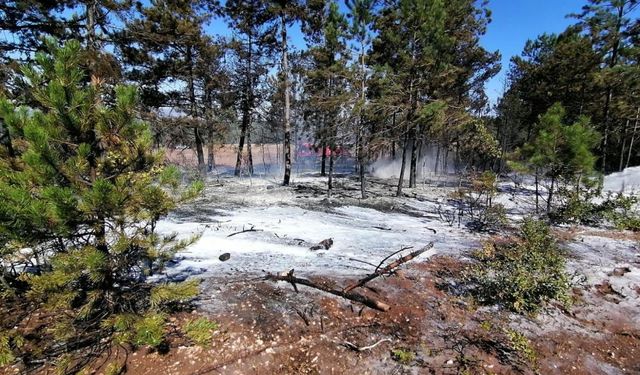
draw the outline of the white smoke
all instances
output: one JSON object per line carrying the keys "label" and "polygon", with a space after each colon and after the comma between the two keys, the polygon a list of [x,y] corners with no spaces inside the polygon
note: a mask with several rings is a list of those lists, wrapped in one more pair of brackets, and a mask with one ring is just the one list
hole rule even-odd
{"label": "white smoke", "polygon": [[[418,179],[426,177],[454,173],[453,161],[450,154],[448,160],[445,160],[445,153],[441,149],[439,154],[436,147],[423,147],[419,161],[418,159],[417,174]],[[399,178],[402,164],[402,152],[400,149],[396,154],[396,159],[388,157],[380,158],[370,165],[369,171],[374,176],[380,178]],[[407,149],[404,179],[408,181],[410,173],[410,153]],[[438,165],[436,170],[436,162]]]}
{"label": "white smoke", "polygon": [[621,172],[612,173],[604,177],[603,190],[611,192],[629,192],[640,191],[640,166],[626,168]]}

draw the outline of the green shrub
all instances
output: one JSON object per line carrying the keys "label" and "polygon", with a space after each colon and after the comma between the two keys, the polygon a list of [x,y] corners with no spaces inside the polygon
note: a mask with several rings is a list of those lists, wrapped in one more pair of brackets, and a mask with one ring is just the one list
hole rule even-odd
{"label": "green shrub", "polygon": [[164,314],[151,313],[141,318],[134,324],[135,336],[134,344],[139,345],[148,345],[154,347],[159,346],[164,340],[165,318]]}
{"label": "green shrub", "polygon": [[511,310],[521,313],[536,313],[547,301],[556,300],[566,304],[569,303],[570,280],[565,271],[565,254],[557,245],[550,232],[550,228],[545,223],[531,219],[526,219],[521,228],[520,234],[515,238],[510,238],[504,241],[487,242],[481,250],[477,250],[472,254],[478,262],[466,273],[466,277],[473,287],[471,291],[478,302],[486,304],[500,304]]}
{"label": "green shrub", "polygon": [[189,320],[184,326],[183,329],[188,338],[193,342],[198,345],[203,346],[207,346],[211,344],[213,332],[218,329],[219,325],[216,323],[206,318],[202,317],[193,320]]}
{"label": "green shrub", "polygon": [[396,361],[402,364],[406,365],[411,363],[415,358],[415,354],[411,351],[407,349],[403,348],[397,348],[392,350],[392,358]]}
{"label": "green shrub", "polygon": [[0,334],[0,367],[7,365],[13,362],[15,358],[13,351],[10,345],[10,338],[8,335]]}
{"label": "green shrub", "polygon": [[535,363],[537,358],[537,354],[535,350],[532,346],[528,338],[522,333],[512,329],[505,329],[505,333],[509,339],[510,343],[510,347],[521,355],[525,359],[530,363]]}
{"label": "green shrub", "polygon": [[639,200],[637,196],[631,196],[620,194],[610,194],[603,196],[596,190],[585,189],[580,193],[574,191],[560,190],[559,195],[565,198],[564,203],[559,209],[550,216],[553,221],[559,223],[574,223],[593,226],[605,224],[610,224],[621,230],[625,230],[640,231],[640,212],[638,212],[638,206]]}

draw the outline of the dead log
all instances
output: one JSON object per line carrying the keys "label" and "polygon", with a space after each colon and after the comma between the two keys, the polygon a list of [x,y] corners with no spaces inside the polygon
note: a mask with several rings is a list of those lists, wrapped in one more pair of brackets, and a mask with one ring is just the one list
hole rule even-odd
{"label": "dead log", "polygon": [[260,229],[254,229],[253,225],[250,229],[244,229],[244,227],[242,231],[241,231],[229,234],[227,237],[231,237],[236,235],[248,232],[261,232],[264,230]]}
{"label": "dead log", "polygon": [[292,284],[297,292],[296,284],[304,285],[322,291],[362,304],[373,309],[385,312],[391,309],[389,305],[381,301],[356,293],[342,291],[320,283],[316,283],[310,280],[296,277],[294,276],[292,270],[286,274],[280,275],[268,274],[265,278],[265,280],[276,281],[284,281]]}
{"label": "dead log", "polygon": [[347,293],[356,288],[364,286],[367,283],[376,278],[389,273],[390,272],[401,265],[415,258],[433,247],[434,243],[429,243],[428,245],[419,250],[410,253],[391,263],[383,268],[377,270],[371,274],[344,289],[343,292]]}

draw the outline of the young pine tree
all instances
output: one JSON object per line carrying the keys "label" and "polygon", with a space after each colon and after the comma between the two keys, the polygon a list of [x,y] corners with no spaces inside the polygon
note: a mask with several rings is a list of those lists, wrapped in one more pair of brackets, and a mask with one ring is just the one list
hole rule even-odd
{"label": "young pine tree", "polygon": [[[191,243],[154,233],[156,222],[180,202],[197,194],[202,186],[198,182],[182,193],[178,191],[177,169],[163,166],[163,154],[152,150],[152,137],[147,125],[136,118],[136,88],[128,86],[105,87],[95,76],[88,80],[80,66],[82,52],[79,42],[72,41],[59,48],[49,41],[49,53],[38,53],[34,65],[24,69],[24,76],[37,103],[34,107],[16,107],[8,100],[0,100],[0,117],[11,134],[11,150],[0,149],[0,241],[5,289],[9,283],[19,298],[8,298],[3,305],[22,298],[35,302],[35,309],[44,309],[55,317],[54,337],[38,349],[43,356],[60,355],[58,342],[74,344],[62,347],[72,350],[94,343],[116,331],[140,344],[156,344],[162,340],[158,335],[149,335],[144,332],[162,332],[163,316],[160,311],[164,303],[189,298],[198,291],[195,283],[153,286],[143,281],[177,250]],[[16,346],[1,338],[17,323],[3,321],[0,325],[0,351],[17,350]],[[28,358],[38,357],[33,353],[17,353]]]}
{"label": "young pine tree", "polygon": [[538,125],[539,131],[532,141],[524,145],[520,153],[525,159],[525,164],[536,170],[536,175],[541,171],[549,180],[549,184],[547,200],[547,213],[551,212],[555,192],[561,179],[574,182],[579,186],[583,176],[593,172],[596,159],[593,152],[599,141],[599,134],[592,129],[588,118],[580,117],[574,124],[568,125],[564,123],[566,112],[561,104],[555,103],[540,119]]}

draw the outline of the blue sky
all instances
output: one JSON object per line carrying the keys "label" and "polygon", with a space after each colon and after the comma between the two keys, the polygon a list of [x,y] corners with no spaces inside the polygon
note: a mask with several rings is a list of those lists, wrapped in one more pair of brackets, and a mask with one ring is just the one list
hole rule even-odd
{"label": "blue sky", "polygon": [[[495,103],[498,98],[502,95],[506,74],[509,68],[509,62],[512,56],[520,54],[527,40],[532,39],[543,33],[558,33],[562,31],[569,25],[575,23],[575,19],[565,17],[571,13],[579,13],[588,0],[489,0],[489,7],[492,12],[492,22],[488,28],[487,34],[482,38],[481,43],[485,48],[491,51],[499,50],[502,56],[502,71],[487,84],[486,91],[491,103]],[[297,48],[304,48],[305,44],[298,27],[292,27],[289,33],[290,43]],[[223,20],[215,20],[208,28],[209,32],[225,35],[231,34]],[[346,8],[341,0],[341,7],[346,13]]]}
{"label": "blue sky", "polygon": [[491,51],[499,50],[502,55],[502,71],[487,84],[486,92],[493,104],[501,96],[509,65],[509,61],[512,56],[520,54],[527,40],[532,39],[543,33],[558,33],[562,31],[569,25],[575,23],[575,19],[565,17],[571,13],[579,13],[586,0],[490,0],[489,7],[492,11],[492,22],[489,26],[487,33],[482,39],[482,46]]}

